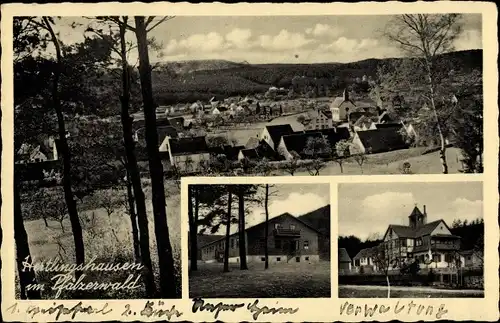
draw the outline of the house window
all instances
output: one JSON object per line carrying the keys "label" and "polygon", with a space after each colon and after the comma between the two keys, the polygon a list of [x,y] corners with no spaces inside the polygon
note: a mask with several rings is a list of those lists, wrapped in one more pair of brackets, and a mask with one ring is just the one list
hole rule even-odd
{"label": "house window", "polygon": [[413,241],[414,243],[413,239],[407,239],[407,246],[409,247],[413,247]]}
{"label": "house window", "polygon": [[433,262],[440,262],[441,260],[441,255],[439,254],[434,254],[433,257]]}
{"label": "house window", "polygon": [[296,257],[296,262],[300,262],[300,257]]}
{"label": "house window", "polygon": [[234,239],[231,239],[231,249],[235,248],[234,247],[235,241]]}
{"label": "house window", "polygon": [[277,240],[279,239],[275,240],[275,248],[280,249],[281,247],[281,240]]}
{"label": "house window", "polygon": [[291,224],[290,227],[291,230],[295,230],[296,226],[295,228],[295,225]]}
{"label": "house window", "polygon": [[261,261],[265,261],[265,257],[261,257]]}
{"label": "house window", "polygon": [[239,246],[239,238],[237,238],[236,241],[236,248],[240,247]]}
{"label": "house window", "polygon": [[471,256],[467,256],[467,260],[471,261],[470,260],[473,258]]}
{"label": "house window", "polygon": [[308,261],[309,259],[309,257],[305,257],[305,260]]}
{"label": "house window", "polygon": [[280,229],[282,227],[281,224],[277,223],[274,225],[275,230],[276,229]]}
{"label": "house window", "polygon": [[276,260],[278,262],[280,262],[281,258],[280,260],[280,257],[277,257]]}
{"label": "house window", "polygon": [[305,250],[309,249],[309,241],[305,240],[303,246],[304,244],[304,249],[307,249]]}
{"label": "house window", "polygon": [[359,259],[355,259],[354,264],[356,266],[360,266],[360,260]]}
{"label": "house window", "polygon": [[416,239],[416,246],[422,246],[422,240],[423,239],[420,238]]}
{"label": "house window", "polygon": [[453,262],[453,258],[452,254],[446,254],[445,257],[445,262],[449,263]]}

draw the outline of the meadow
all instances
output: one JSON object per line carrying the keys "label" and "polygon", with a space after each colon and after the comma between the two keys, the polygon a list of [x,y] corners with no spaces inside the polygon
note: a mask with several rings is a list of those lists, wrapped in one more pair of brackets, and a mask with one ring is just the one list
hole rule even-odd
{"label": "meadow", "polygon": [[[484,297],[484,291],[474,290],[450,290],[427,287],[391,287],[391,298],[451,298],[462,297],[473,298]],[[339,294],[339,298],[387,298],[387,287],[383,286],[354,286],[340,285],[338,290]]]}
{"label": "meadow", "polygon": [[[123,207],[116,207],[110,215],[104,208],[96,208],[92,209],[80,210],[79,214],[82,226],[84,239],[86,261],[96,257],[95,263],[105,262],[114,263],[135,262],[130,218],[127,210]],[[72,264],[75,260],[73,238],[69,219],[67,216],[62,222],[62,228],[60,222],[50,218],[47,219],[48,226],[46,226],[43,219],[26,220],[24,224],[27,232],[31,254],[34,263],[57,258],[65,264]],[[178,291],[180,296],[181,267],[180,202],[180,194],[178,186],[174,185],[165,185],[168,191],[166,200],[167,210],[167,219],[177,278],[179,282]],[[159,273],[158,262],[150,188],[144,187],[148,217],[150,241],[150,249],[156,280]],[[130,291],[103,291],[79,294],[78,298],[143,298],[145,292],[142,287],[142,280],[139,280],[141,288]],[[107,282],[117,282],[124,281],[131,272],[97,272],[87,271],[86,281]],[[54,273],[41,272],[36,275],[39,282],[52,287]],[[54,297],[54,291],[47,288],[42,294],[42,298],[50,298]],[[62,293],[61,298],[74,298],[74,293]],[[114,194],[124,194],[120,191],[114,190]],[[102,191],[94,194],[104,194]]]}
{"label": "meadow", "polygon": [[321,261],[317,263],[310,263],[270,264],[269,269],[264,270],[264,263],[248,263],[249,270],[239,270],[239,264],[230,264],[230,272],[222,273],[223,263],[203,263],[199,262],[197,271],[191,271],[189,275],[189,297],[216,298],[324,298],[330,297],[331,293],[330,262]]}

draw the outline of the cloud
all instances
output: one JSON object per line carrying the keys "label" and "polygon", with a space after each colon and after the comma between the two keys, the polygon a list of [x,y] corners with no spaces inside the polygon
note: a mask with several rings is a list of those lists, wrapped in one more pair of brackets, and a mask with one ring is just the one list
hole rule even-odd
{"label": "cloud", "polygon": [[219,33],[213,32],[205,34],[194,34],[186,38],[179,41],[174,39],[169,42],[166,47],[166,53],[169,54],[177,53],[182,51],[193,52],[199,51],[206,52],[211,52],[223,50],[225,46],[225,42],[223,37]]}
{"label": "cloud", "polygon": [[338,37],[345,31],[341,28],[325,24],[317,24],[312,28],[307,28],[306,30],[306,34],[312,35],[318,37],[323,37],[327,36],[332,37]]}
{"label": "cloud", "polygon": [[347,52],[351,53],[356,52],[363,50],[368,50],[377,47],[379,44],[378,40],[369,38],[360,39],[356,39],[341,37],[328,44],[324,44],[320,45],[320,49],[325,51],[338,52]]}
{"label": "cloud", "polygon": [[[417,201],[412,193],[402,192],[388,192],[371,195],[361,199],[351,198],[345,198],[339,201],[339,234],[344,236],[349,235],[354,235],[363,240],[375,236],[382,238],[389,224],[408,225],[408,217],[413,209],[414,205]],[[450,226],[455,219],[472,221],[483,215],[483,202],[480,200],[469,200],[465,198],[457,198],[447,203],[436,204],[427,206],[428,220],[430,222],[435,220],[442,219]],[[422,205],[419,205],[420,210],[423,211]]]}
{"label": "cloud", "polygon": [[298,49],[303,47],[313,42],[315,40],[306,38],[304,34],[300,33],[293,33],[283,28],[278,34],[274,36],[268,35],[260,35],[258,38],[258,44],[262,49],[276,51]]}
{"label": "cloud", "polygon": [[[291,192],[286,198],[271,200],[269,207],[269,214],[270,218],[275,217],[287,212],[295,216],[300,216],[329,204],[328,198],[311,193],[304,193]],[[247,227],[257,224],[265,220],[265,211],[263,208],[259,208],[252,211],[254,212],[247,217]]]}
{"label": "cloud", "polygon": [[482,47],[482,34],[480,30],[472,29],[465,29],[455,41],[454,45],[456,50],[481,49]]}
{"label": "cloud", "polygon": [[250,29],[245,29],[235,28],[225,36],[226,41],[227,41],[232,45],[237,48],[241,49],[250,47],[251,43],[250,44],[250,39],[252,35],[252,33]]}

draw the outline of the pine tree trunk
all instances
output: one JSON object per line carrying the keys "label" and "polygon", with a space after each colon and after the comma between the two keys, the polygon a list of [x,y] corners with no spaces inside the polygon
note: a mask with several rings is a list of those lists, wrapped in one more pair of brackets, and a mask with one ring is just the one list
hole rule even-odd
{"label": "pine tree trunk", "polygon": [[148,222],[144,193],[143,191],[135,153],[135,144],[133,139],[132,120],[129,114],[130,90],[130,79],[128,65],[126,57],[125,26],[120,25],[121,52],[122,60],[122,80],[123,92],[121,98],[121,119],[123,130],[123,135],[126,154],[127,164],[136,205],[137,218],[140,234],[139,238],[141,262],[144,267],[142,274],[147,297],[154,297],[156,293],[156,288],[154,280],[154,275],[150,253],[149,233]]}
{"label": "pine tree trunk", "polygon": [[19,188],[18,183],[15,183],[14,192],[14,235],[16,247],[16,254],[17,266],[20,284],[20,295],[21,299],[40,299],[41,297],[40,291],[36,290],[27,290],[26,287],[30,284],[36,284],[36,277],[34,271],[30,270],[23,270],[23,261],[27,261],[30,262],[34,260],[31,257],[27,234],[23,222],[21,204]]}
{"label": "pine tree trunk", "polygon": [[137,262],[141,262],[140,252],[140,248],[139,235],[137,223],[137,216],[135,208],[135,203],[132,191],[132,185],[130,179],[130,174],[127,169],[127,184],[126,182],[127,190],[127,196],[129,207],[129,211],[131,223],[133,241],[134,253],[135,258]]}
{"label": "pine tree trunk", "polygon": [[190,270],[195,271],[197,270],[198,251],[197,240],[197,222],[195,214],[196,212],[193,205],[193,197],[195,200],[195,204],[198,205],[198,197],[197,192],[198,188],[195,186],[191,186],[188,190],[188,207],[189,223],[190,245]]}
{"label": "pine tree trunk", "polygon": [[153,98],[151,72],[151,68],[149,60],[148,45],[146,26],[143,16],[135,16],[135,26],[139,58],[139,69],[145,122],[146,138],[150,175],[152,187],[152,196],[155,232],[157,244],[160,274],[160,282],[161,298],[174,298],[178,296],[172,248],[170,242],[169,228],[167,222],[165,196],[163,180],[163,168],[160,157],[158,147],[158,136],[156,126],[156,109]]}
{"label": "pine tree trunk", "polygon": [[[59,42],[48,19],[44,17],[44,21],[51,36],[56,52],[57,63],[54,72],[52,88],[52,94],[53,106],[56,113],[58,126],[59,140],[58,150],[59,150],[63,160],[63,185],[65,201],[66,202],[74,240],[75,249],[76,265],[84,264],[85,257],[83,237],[82,229],[72,188],[71,171],[71,158],[67,141],[64,117],[59,97],[59,81],[62,68],[62,56]],[[75,271],[76,278],[80,277],[81,271]]]}
{"label": "pine tree trunk", "polygon": [[248,270],[246,255],[245,222],[244,196],[243,188],[240,185],[238,188],[238,196],[239,218],[239,246],[240,266],[240,270]]}
{"label": "pine tree trunk", "polygon": [[226,234],[225,239],[224,260],[224,265],[223,272],[229,272],[229,258],[230,236],[231,215],[232,197],[232,193],[229,189],[228,196],[228,207],[226,219]]}
{"label": "pine tree trunk", "polygon": [[268,210],[269,192],[269,184],[266,184],[265,203],[265,212],[266,216],[265,223],[265,243],[264,247],[265,257],[265,269],[269,269],[269,257],[268,253],[269,235],[269,214]]}

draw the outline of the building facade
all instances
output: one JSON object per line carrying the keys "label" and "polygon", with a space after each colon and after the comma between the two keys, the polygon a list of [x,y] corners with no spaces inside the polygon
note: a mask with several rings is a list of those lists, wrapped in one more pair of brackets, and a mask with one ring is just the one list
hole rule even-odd
{"label": "building facade", "polygon": [[[264,247],[267,239],[268,247],[269,263],[276,263],[309,262],[315,262],[319,261],[319,237],[321,234],[317,230],[288,213],[285,213],[281,215],[273,218],[268,221],[268,235],[266,240],[265,231],[265,222],[260,223],[245,230],[246,249],[247,259],[248,262],[265,262],[265,257]],[[206,262],[220,262],[224,261],[225,237],[205,245],[201,247],[201,259]],[[239,251],[239,233],[234,233],[230,235],[229,254],[228,262],[240,262]]]}

